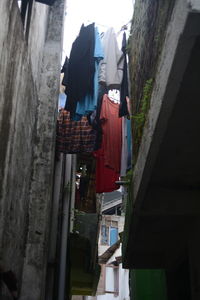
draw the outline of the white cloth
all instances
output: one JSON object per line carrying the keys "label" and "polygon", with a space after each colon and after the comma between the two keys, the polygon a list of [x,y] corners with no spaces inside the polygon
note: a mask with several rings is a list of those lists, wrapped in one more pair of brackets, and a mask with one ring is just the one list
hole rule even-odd
{"label": "white cloth", "polygon": [[122,81],[123,73],[123,67],[124,59],[123,52],[119,49],[117,41],[116,35],[113,28],[109,28],[105,33],[102,39],[102,43],[104,54],[104,59],[100,62],[99,69],[99,81],[101,84],[105,84],[109,89],[119,89]]}

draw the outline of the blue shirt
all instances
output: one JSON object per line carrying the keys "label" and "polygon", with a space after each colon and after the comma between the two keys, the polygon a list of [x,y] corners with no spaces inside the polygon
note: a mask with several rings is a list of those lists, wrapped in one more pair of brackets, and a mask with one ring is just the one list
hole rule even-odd
{"label": "blue shirt", "polygon": [[77,103],[76,114],[78,115],[74,118],[76,119],[79,118],[77,119],[81,118],[82,115],[86,115],[95,110],[97,106],[98,92],[98,77],[99,63],[104,57],[103,50],[99,33],[97,27],[95,27],[95,45],[94,52],[95,64],[94,83],[94,92],[93,96],[89,95],[86,95],[81,101]]}

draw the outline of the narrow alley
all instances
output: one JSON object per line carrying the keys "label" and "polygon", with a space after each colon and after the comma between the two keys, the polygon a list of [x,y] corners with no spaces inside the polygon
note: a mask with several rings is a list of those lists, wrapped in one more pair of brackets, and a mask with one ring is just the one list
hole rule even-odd
{"label": "narrow alley", "polygon": [[200,0],[126,0],[122,1],[72,0],[0,0],[1,27],[0,36],[0,182],[0,300],[200,300],[200,161],[199,116],[200,106],[198,99],[200,92]]}

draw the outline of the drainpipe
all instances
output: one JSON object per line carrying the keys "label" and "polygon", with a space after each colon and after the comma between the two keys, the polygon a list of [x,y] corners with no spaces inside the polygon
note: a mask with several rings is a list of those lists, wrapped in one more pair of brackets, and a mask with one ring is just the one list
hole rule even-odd
{"label": "drainpipe", "polygon": [[69,222],[70,204],[71,196],[70,198],[71,187],[70,189],[71,183],[71,175],[72,159],[72,155],[67,153],[66,158],[65,165],[65,169],[64,192],[63,199],[62,220],[61,238],[60,253],[60,259],[59,272],[58,293],[58,300],[63,300],[65,299],[66,277],[66,273],[67,263],[66,265],[67,257],[67,247],[69,227]]}
{"label": "drainpipe", "polygon": [[74,220],[74,216],[75,200],[76,185],[75,181],[76,183],[76,172],[77,158],[76,154],[73,154],[72,157],[72,175],[71,182],[72,180],[71,191],[71,203],[70,212],[71,210],[70,217],[70,232],[74,231],[73,230]]}
{"label": "drainpipe", "polygon": [[48,262],[46,286],[46,295],[45,299],[48,300],[53,300],[54,296],[53,293],[55,281],[56,264],[56,260],[57,238],[57,234],[59,225],[58,222],[59,211],[60,199],[60,195],[62,187],[62,179],[64,168],[64,156],[61,152],[60,156],[60,160],[55,162],[54,184],[53,194],[52,209],[51,223],[50,236],[49,240],[50,242],[49,247]]}

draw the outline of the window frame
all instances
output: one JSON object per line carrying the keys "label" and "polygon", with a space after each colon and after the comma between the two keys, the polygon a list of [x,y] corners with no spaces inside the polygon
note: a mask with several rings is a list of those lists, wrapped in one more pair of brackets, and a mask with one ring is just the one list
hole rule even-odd
{"label": "window frame", "polygon": [[114,288],[114,290],[112,291],[107,290],[106,283],[106,277],[107,275],[105,270],[105,293],[112,294],[114,294],[114,297],[118,297],[119,295],[119,266],[109,265],[111,264],[106,264],[105,267],[108,268],[112,268],[113,270],[114,284],[113,282]]}
{"label": "window frame", "polygon": [[[113,244],[111,245],[111,228],[116,228],[117,232],[117,238],[119,234],[118,221],[109,220],[105,220],[105,223],[104,221],[102,225],[101,223],[101,228],[100,243],[102,246],[112,246]],[[105,233],[107,240],[108,241],[104,242],[105,237],[103,235],[103,231],[105,231]],[[101,229],[106,228],[103,230]]]}
{"label": "window frame", "polygon": [[[105,225],[107,224],[102,224],[101,227],[101,245],[105,246],[109,246],[110,241],[109,239],[110,231],[109,226]],[[107,239],[106,240],[106,241],[103,240]],[[105,237],[104,235],[105,232]]]}

